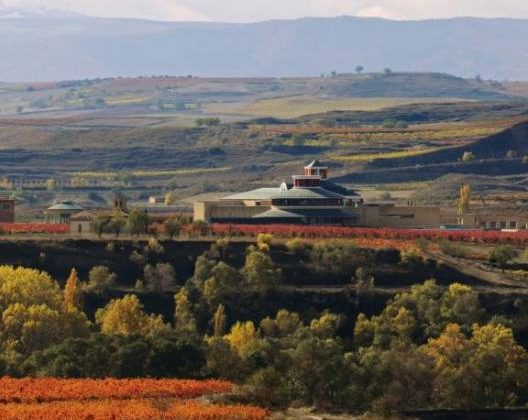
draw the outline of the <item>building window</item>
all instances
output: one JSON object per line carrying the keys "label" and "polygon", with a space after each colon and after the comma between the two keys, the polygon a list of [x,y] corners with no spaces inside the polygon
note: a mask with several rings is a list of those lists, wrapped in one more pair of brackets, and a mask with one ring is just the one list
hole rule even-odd
{"label": "building window", "polygon": [[517,229],[517,222],[515,221],[510,221],[509,226],[510,229]]}

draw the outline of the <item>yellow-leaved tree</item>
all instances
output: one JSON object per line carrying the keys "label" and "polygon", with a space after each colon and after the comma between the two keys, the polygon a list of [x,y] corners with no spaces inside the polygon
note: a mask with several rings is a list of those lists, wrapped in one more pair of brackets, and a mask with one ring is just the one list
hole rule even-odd
{"label": "yellow-leaved tree", "polygon": [[155,334],[170,327],[164,321],[161,315],[148,314],[144,312],[143,306],[136,295],[129,294],[120,299],[114,299],[103,308],[98,309],[95,316],[97,323],[104,334],[115,335],[124,335],[139,334],[145,336]]}
{"label": "yellow-leaved tree", "polygon": [[64,291],[64,300],[67,307],[72,307],[82,311],[83,301],[83,297],[82,284],[78,278],[78,274],[75,268],[73,268],[70,273],[70,275],[67,280]]}
{"label": "yellow-leaved tree", "polygon": [[0,347],[9,363],[17,363],[20,357],[60,342],[67,337],[85,337],[89,335],[90,325],[84,313],[74,307],[65,304],[63,294],[57,282],[46,273],[31,269],[0,266]]}
{"label": "yellow-leaved tree", "polygon": [[259,348],[259,341],[255,327],[252,321],[248,321],[246,322],[238,322],[233,325],[229,334],[224,337],[229,343],[232,349],[238,353],[240,357],[244,358],[247,357]]}
{"label": "yellow-leaved tree", "polygon": [[175,296],[175,313],[174,318],[175,324],[175,328],[180,334],[188,336],[195,336],[197,333],[197,329],[196,320],[192,310],[192,305],[189,300],[187,290],[183,287]]}
{"label": "yellow-leaved tree", "polygon": [[459,194],[459,197],[457,205],[457,208],[459,216],[462,217],[468,212],[471,199],[471,189],[470,185],[466,184],[461,187]]}
{"label": "yellow-leaved tree", "polygon": [[438,338],[430,339],[428,343],[420,349],[435,361],[435,378],[433,384],[433,396],[439,407],[460,408],[489,408],[513,406],[517,403],[517,396],[520,389],[526,389],[527,384],[528,354],[515,340],[511,329],[501,324],[473,325],[471,339],[465,335],[458,324],[448,324],[445,330]]}

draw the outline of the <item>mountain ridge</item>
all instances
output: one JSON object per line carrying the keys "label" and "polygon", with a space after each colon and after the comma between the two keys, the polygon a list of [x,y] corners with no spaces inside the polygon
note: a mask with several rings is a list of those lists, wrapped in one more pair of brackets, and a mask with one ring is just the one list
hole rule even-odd
{"label": "mountain ridge", "polygon": [[523,40],[528,39],[528,19],[498,18],[463,18],[399,21],[376,18],[343,17],[329,18],[304,18],[293,20],[276,20],[248,23],[180,22],[114,18],[99,18],[80,16],[33,15],[14,18],[3,18],[0,27],[0,80],[7,82],[67,80],[103,77],[129,76],[172,75],[276,77],[313,76],[334,71],[341,73],[353,72],[356,66],[363,66],[366,71],[382,71],[385,67],[398,71],[451,73],[463,77],[474,77],[479,73],[483,78],[528,80],[528,48]]}

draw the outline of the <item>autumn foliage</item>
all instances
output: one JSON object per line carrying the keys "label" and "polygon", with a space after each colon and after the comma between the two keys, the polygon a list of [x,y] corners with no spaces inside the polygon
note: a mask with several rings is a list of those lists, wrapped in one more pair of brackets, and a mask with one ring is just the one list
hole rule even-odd
{"label": "autumn foliage", "polygon": [[285,238],[298,237],[322,239],[327,238],[357,238],[414,241],[418,239],[436,240],[443,239],[453,241],[472,243],[497,244],[501,243],[516,245],[523,245],[528,244],[528,231],[509,232],[495,231],[471,230],[414,229],[376,228],[343,227],[339,226],[316,226],[275,224],[265,225],[247,225],[213,224],[211,230],[214,235],[237,236],[256,236],[263,233]]}
{"label": "autumn foliage", "polygon": [[100,400],[101,401],[78,402],[58,402],[42,404],[7,404],[0,407],[0,417],[4,420],[48,420],[52,419],[69,420],[156,420],[160,419],[171,420],[260,420],[268,417],[265,409],[250,406],[220,405],[206,405],[191,401],[176,401],[165,404],[159,404],[151,400],[130,400],[126,401]]}
{"label": "autumn foliage", "polygon": [[195,380],[161,379],[83,379],[27,378],[17,379],[6,377],[0,379],[0,403],[21,402],[25,403],[58,401],[65,400],[123,399],[161,397],[186,399],[195,398],[207,394],[225,393],[232,390],[232,384],[224,381],[210,380],[199,381]]}
{"label": "autumn foliage", "polygon": [[70,224],[58,224],[36,223],[0,223],[0,232],[11,233],[27,233],[50,234],[66,234],[70,233]]}
{"label": "autumn foliage", "polygon": [[257,407],[237,405],[209,405],[192,400],[204,395],[231,392],[233,385],[229,382],[214,380],[197,381],[193,380],[156,379],[132,379],[128,380],[110,379],[99,380],[89,379],[62,379],[48,378],[34,379],[30,378],[18,379],[5,377],[0,380],[0,418],[7,420],[47,420],[51,419],[72,420],[82,419],[99,420],[113,419],[118,420],[152,420],[162,418],[168,420],[207,420],[211,419],[240,420],[259,420],[267,417],[267,411]]}
{"label": "autumn foliage", "polygon": [[63,402],[38,405],[34,404],[8,404],[0,408],[0,417],[5,420],[47,420],[51,419],[72,420],[86,419],[97,420],[117,419],[122,420],[156,420],[162,418],[167,420],[259,420],[267,417],[266,410],[250,406],[239,406],[207,405],[191,402],[178,402],[170,403],[165,407],[159,408],[155,402],[146,400],[137,400],[116,402],[116,401],[104,401],[76,402]]}

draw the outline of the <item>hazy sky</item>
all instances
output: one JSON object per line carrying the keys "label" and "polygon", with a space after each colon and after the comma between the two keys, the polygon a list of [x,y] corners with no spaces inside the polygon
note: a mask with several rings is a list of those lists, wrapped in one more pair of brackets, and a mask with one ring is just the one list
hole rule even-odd
{"label": "hazy sky", "polygon": [[72,11],[94,16],[131,17],[170,20],[199,20],[240,22],[255,21],[279,18],[293,18],[305,16],[335,16],[342,15],[373,16],[400,19],[436,18],[458,16],[507,17],[521,17],[528,18],[528,0],[0,0],[0,6],[28,9],[58,9]]}

